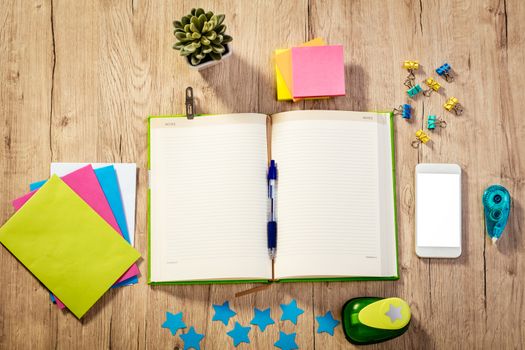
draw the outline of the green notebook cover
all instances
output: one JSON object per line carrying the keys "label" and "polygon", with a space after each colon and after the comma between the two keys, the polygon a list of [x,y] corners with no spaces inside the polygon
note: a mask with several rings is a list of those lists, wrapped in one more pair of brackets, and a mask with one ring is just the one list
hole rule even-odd
{"label": "green notebook cover", "polygon": [[[148,263],[147,282],[151,285],[186,285],[209,284],[236,284],[259,283],[275,283],[280,282],[284,283],[297,282],[334,282],[357,281],[399,280],[398,243],[397,204],[395,165],[394,121],[394,116],[392,112],[385,112],[390,114],[390,123],[392,162],[392,175],[393,185],[394,207],[394,225],[396,248],[396,265],[397,275],[388,277],[346,277],[324,278],[290,278],[275,280],[258,279],[250,280],[215,280],[193,281],[180,281],[158,282],[151,281],[151,241],[150,208],[150,189],[148,182],[147,199],[147,218],[148,240]],[[151,157],[150,136],[150,125],[151,119],[158,118],[162,118],[187,117],[181,113],[180,115],[148,116],[147,143],[148,150],[147,157],[147,161],[148,173],[151,169],[150,161]],[[208,114],[196,115],[196,117],[203,116],[212,116]]]}

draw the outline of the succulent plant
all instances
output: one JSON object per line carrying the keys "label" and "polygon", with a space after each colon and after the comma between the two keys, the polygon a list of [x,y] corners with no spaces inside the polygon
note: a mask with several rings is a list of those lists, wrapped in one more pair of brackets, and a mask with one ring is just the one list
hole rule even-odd
{"label": "succulent plant", "polygon": [[178,41],[173,46],[173,48],[180,51],[181,56],[189,56],[189,60],[192,65],[197,65],[208,56],[215,60],[220,60],[225,50],[224,44],[228,43],[232,41],[232,37],[226,34],[225,35],[226,27],[223,23],[225,16],[224,14],[215,15],[212,11],[206,12],[201,8],[195,9],[194,7],[188,15],[182,17],[180,21],[174,21],[173,24],[175,28],[174,35]]}

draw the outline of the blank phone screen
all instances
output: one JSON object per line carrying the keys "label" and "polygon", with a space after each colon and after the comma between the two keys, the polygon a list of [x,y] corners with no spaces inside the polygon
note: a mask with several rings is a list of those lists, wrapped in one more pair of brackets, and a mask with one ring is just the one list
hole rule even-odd
{"label": "blank phone screen", "polygon": [[446,174],[417,173],[417,184],[416,203],[417,207],[416,230],[417,235],[416,240],[417,247],[460,247],[461,233],[461,181],[460,174]]}

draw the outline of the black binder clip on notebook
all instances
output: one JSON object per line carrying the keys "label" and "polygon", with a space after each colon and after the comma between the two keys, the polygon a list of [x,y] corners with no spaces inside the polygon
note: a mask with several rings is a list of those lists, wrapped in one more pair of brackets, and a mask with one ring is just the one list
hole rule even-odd
{"label": "black binder clip on notebook", "polygon": [[186,99],[185,97],[186,116],[188,120],[194,119],[195,113],[194,98],[193,91],[192,87],[187,87],[185,91]]}

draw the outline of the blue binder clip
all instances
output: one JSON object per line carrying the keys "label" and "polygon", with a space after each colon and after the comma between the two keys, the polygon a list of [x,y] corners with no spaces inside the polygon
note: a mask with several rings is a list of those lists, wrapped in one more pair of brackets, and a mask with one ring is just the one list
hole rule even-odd
{"label": "blue binder clip", "polygon": [[492,185],[484,191],[482,198],[484,209],[485,225],[487,234],[491,239],[494,244],[501,236],[504,230],[510,213],[511,201],[510,195],[507,189],[500,185]]}
{"label": "blue binder clip", "polygon": [[420,85],[418,84],[417,84],[411,88],[407,90],[407,93],[409,97],[413,98],[417,95],[422,92],[422,89]]}
{"label": "blue binder clip", "polygon": [[404,105],[400,105],[398,108],[394,108],[393,111],[394,115],[401,115],[403,118],[408,120],[411,119],[411,105],[409,104],[402,104]]}
{"label": "blue binder clip", "polygon": [[436,73],[443,78],[448,82],[453,82],[454,80],[454,78],[452,74],[451,73],[451,68],[449,64],[448,63],[444,63],[444,64],[436,69]]}
{"label": "blue binder clip", "polygon": [[447,125],[446,121],[440,118],[438,118],[434,115],[429,115],[427,119],[427,128],[430,130],[435,130],[436,126],[437,125],[442,128],[445,128]]}

